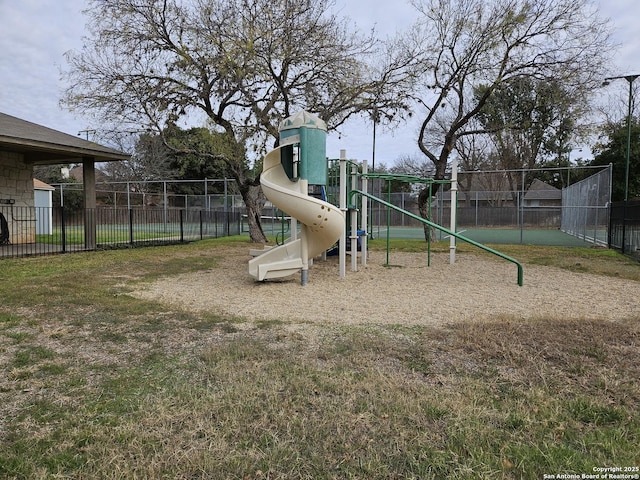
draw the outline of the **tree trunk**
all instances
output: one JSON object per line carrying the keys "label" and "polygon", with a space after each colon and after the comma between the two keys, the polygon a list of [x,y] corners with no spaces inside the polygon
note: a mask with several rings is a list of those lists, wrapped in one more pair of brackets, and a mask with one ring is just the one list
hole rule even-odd
{"label": "tree trunk", "polygon": [[[430,207],[430,194],[435,196],[443,185],[439,183],[433,183],[430,190],[429,185],[425,185],[419,193],[418,198],[418,209],[422,218],[426,220],[432,221]],[[446,170],[447,162],[451,148],[444,147],[437,162],[434,162],[435,170],[433,180],[444,180],[446,176]],[[433,238],[434,229],[427,224],[423,224],[424,233],[426,241]],[[451,139],[449,144],[452,144]]]}
{"label": "tree trunk", "polygon": [[[418,198],[418,209],[421,217],[426,220],[432,221],[431,218],[430,203],[429,199],[430,193],[434,195],[436,194],[439,188],[439,184],[432,184],[432,191],[427,184],[419,193]],[[426,241],[433,238],[433,234],[432,229],[429,225],[423,224],[425,240]]]}
{"label": "tree trunk", "polygon": [[240,192],[246,207],[249,232],[251,242],[256,243],[266,243],[267,239],[262,228],[260,217],[261,217],[262,209],[265,203],[266,199],[263,193],[260,185],[245,184],[240,186]]}

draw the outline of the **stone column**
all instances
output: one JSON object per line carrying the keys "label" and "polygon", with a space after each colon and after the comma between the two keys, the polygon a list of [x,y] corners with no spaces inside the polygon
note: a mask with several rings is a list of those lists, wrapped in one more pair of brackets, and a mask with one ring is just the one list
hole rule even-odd
{"label": "stone column", "polygon": [[83,186],[85,215],[84,219],[85,235],[85,249],[95,249],[97,245],[96,238],[96,189],[95,160],[91,157],[85,157],[83,160],[83,178],[84,188]]}
{"label": "stone column", "polygon": [[22,153],[2,151],[0,155],[0,162],[2,169],[0,176],[0,210],[8,224],[9,236],[9,241],[14,244],[35,243],[35,235],[34,194],[32,172],[34,167],[25,161]]}

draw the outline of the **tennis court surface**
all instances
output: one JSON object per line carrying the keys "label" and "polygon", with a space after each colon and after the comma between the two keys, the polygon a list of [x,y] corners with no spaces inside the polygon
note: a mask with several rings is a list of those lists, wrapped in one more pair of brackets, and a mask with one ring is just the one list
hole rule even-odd
{"label": "tennis court surface", "polygon": [[[538,229],[470,228],[460,228],[456,233],[482,244],[519,244],[561,246],[577,246],[588,247],[594,244],[592,239],[586,240],[565,233],[557,229]],[[424,230],[420,227],[395,227],[391,226],[389,232],[390,239],[424,239]],[[373,226],[371,230],[373,238],[384,239],[387,235],[387,226]],[[595,232],[598,240],[606,242],[606,230]],[[448,238],[447,234],[437,231],[435,240],[444,240]]]}

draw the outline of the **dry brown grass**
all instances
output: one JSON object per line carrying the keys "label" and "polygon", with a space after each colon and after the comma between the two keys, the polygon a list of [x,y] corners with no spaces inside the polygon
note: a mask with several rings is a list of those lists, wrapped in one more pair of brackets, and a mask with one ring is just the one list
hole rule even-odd
{"label": "dry brown grass", "polygon": [[[199,245],[3,262],[0,315],[0,473],[2,478],[434,478],[540,478],[545,473],[591,473],[594,466],[640,465],[637,447],[640,442],[640,335],[638,311],[624,320],[502,315],[475,321],[442,322],[435,325],[393,323],[327,324],[281,319],[242,318],[188,309],[130,297],[129,292],[162,276],[180,277],[191,272],[229,274],[224,268],[228,247],[205,241]],[[76,289],[79,278],[89,293]]]}

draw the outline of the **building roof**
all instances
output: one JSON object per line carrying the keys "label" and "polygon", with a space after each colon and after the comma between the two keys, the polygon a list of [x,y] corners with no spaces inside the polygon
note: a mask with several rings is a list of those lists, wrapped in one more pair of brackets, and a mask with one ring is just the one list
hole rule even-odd
{"label": "building roof", "polygon": [[38,164],[80,163],[85,158],[92,158],[95,162],[118,161],[129,159],[129,155],[114,149],[70,135],[2,113],[0,113],[0,149],[19,152],[24,155],[25,161]]}
{"label": "building roof", "polygon": [[33,185],[35,190],[48,190],[52,191],[56,188],[40,180],[34,178],[33,181]]}
{"label": "building roof", "polygon": [[[497,189],[493,190],[489,189],[478,182],[474,181],[470,189],[458,191],[458,200],[487,201],[513,201],[512,193],[505,184],[497,184]],[[559,201],[563,198],[561,190],[538,179],[535,179],[527,190],[524,195],[524,199],[528,201],[535,200]],[[444,201],[450,201],[451,195],[449,190],[442,193]]]}
{"label": "building roof", "polygon": [[[75,166],[69,170],[69,178],[73,180],[65,180],[68,181],[75,181],[83,183],[84,179],[84,174],[82,166]],[[111,180],[102,170],[96,169],[95,176],[96,182],[105,182]]]}
{"label": "building roof", "polygon": [[525,200],[562,200],[562,194],[561,190],[536,178],[527,191],[524,197]]}

